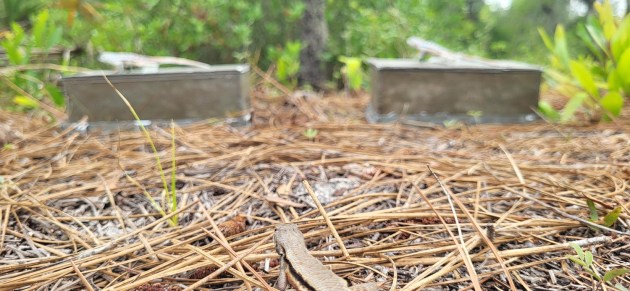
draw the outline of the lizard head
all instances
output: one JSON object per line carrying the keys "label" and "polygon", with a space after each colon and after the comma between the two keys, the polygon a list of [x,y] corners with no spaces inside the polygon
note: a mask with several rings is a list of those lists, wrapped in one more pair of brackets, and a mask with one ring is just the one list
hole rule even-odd
{"label": "lizard head", "polygon": [[305,245],[303,236],[296,224],[286,223],[282,223],[275,226],[274,240],[277,248],[284,245],[288,243]]}

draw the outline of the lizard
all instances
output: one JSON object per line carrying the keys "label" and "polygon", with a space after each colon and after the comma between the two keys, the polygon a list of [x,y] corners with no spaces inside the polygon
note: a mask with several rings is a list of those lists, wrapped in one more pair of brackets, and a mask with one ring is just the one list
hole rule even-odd
{"label": "lizard", "polygon": [[275,286],[280,290],[286,290],[287,286],[287,280],[296,290],[325,291],[341,290],[348,291],[377,291],[378,289],[375,283],[369,283],[361,284],[350,287],[346,281],[324,266],[320,261],[310,254],[305,244],[304,237],[295,224],[283,223],[275,226],[274,240],[276,251],[280,257],[280,272]]}

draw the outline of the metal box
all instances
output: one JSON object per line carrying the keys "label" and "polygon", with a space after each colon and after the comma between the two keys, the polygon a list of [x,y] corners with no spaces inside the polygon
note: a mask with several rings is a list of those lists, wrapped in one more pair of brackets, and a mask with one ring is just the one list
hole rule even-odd
{"label": "metal box", "polygon": [[451,61],[423,62],[411,59],[369,59],[371,79],[371,100],[368,108],[367,117],[370,122],[384,122],[402,119],[435,122],[443,122],[449,120],[459,120],[469,122],[525,122],[536,119],[533,109],[537,107],[542,70],[537,67],[521,63],[502,61],[469,62],[463,61]]}
{"label": "metal box", "polygon": [[176,67],[161,68],[155,72],[147,73],[136,71],[119,73],[94,71],[63,78],[62,85],[68,99],[69,122],[75,122],[87,115],[89,124],[117,121],[133,121],[134,117],[122,100],[103,77],[104,73],[111,82],[129,101],[142,120],[197,120],[209,118],[237,117],[246,118],[249,114],[250,85],[249,74],[250,70],[248,65],[217,65],[207,69]]}

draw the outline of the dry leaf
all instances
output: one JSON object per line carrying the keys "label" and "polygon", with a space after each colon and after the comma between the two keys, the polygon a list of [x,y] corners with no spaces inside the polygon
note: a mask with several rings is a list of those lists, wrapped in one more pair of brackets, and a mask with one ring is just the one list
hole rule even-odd
{"label": "dry leaf", "polygon": [[202,279],[209,275],[218,269],[214,266],[205,266],[207,267],[202,267],[195,270],[188,276],[189,279],[193,279],[197,280]]}
{"label": "dry leaf", "polygon": [[223,235],[227,237],[238,234],[246,230],[246,217],[241,215],[236,215],[235,217],[218,225],[219,228],[223,234]]}

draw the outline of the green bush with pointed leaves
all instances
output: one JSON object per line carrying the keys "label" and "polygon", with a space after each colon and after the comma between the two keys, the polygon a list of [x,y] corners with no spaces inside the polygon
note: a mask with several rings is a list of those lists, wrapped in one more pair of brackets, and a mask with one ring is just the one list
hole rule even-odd
{"label": "green bush with pointed leaves", "polygon": [[43,10],[32,16],[30,22],[31,27],[28,32],[18,23],[13,22],[3,38],[0,42],[0,46],[6,53],[8,65],[0,75],[1,80],[0,85],[1,100],[13,100],[8,104],[1,104],[12,109],[23,110],[37,108],[39,104],[38,100],[48,99],[55,105],[62,107],[66,103],[61,91],[48,80],[49,71],[19,70],[10,70],[14,67],[34,63],[33,54],[36,50],[40,55],[46,55],[50,50],[61,42],[63,30],[50,19],[49,10]]}
{"label": "green bush with pointed leaves", "polygon": [[561,94],[570,98],[567,104],[560,111],[556,110],[547,102],[541,101],[539,105],[539,111],[552,121],[564,123],[572,121],[576,113],[580,110],[584,110],[592,116],[599,116],[606,121],[612,120],[620,114],[625,101],[630,95],[630,17],[626,15],[623,19],[615,18],[610,2],[607,0],[603,3],[595,2],[596,17],[592,15],[587,18],[586,23],[578,28],[577,32],[584,45],[590,50],[590,55],[582,55],[575,58],[571,57],[564,27],[560,25],[556,28],[553,40],[543,29],[539,30],[542,39],[550,52],[550,67],[545,70],[545,77],[549,86]]}

